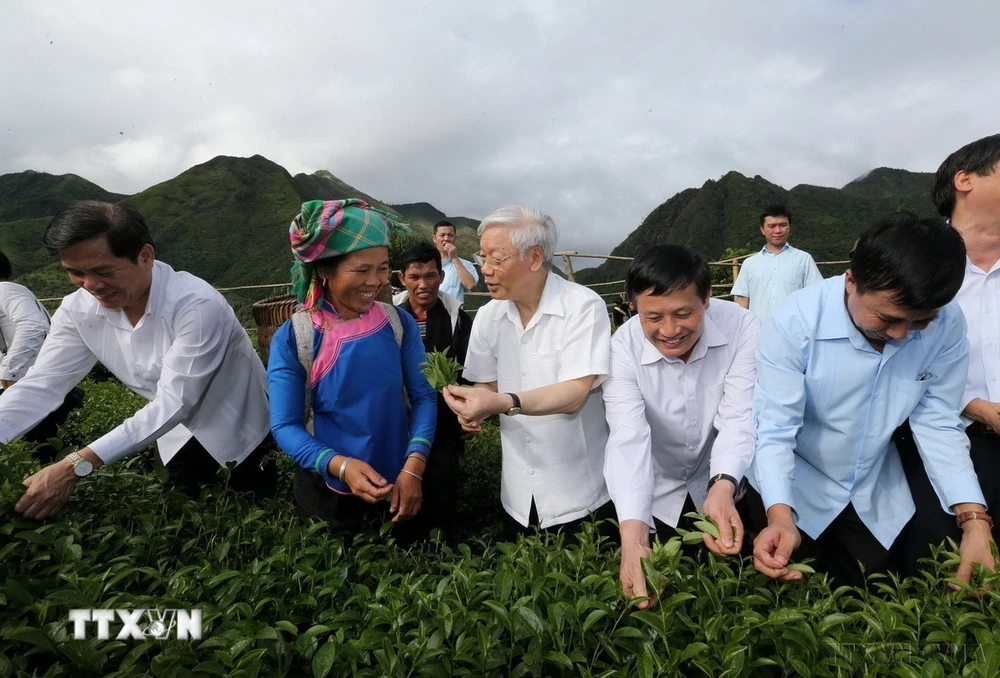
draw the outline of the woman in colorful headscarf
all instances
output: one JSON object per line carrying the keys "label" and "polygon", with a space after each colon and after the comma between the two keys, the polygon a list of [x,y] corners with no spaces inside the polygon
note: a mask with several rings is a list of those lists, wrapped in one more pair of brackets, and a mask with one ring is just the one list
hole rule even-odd
{"label": "woman in colorful headscarf", "polygon": [[[298,465],[293,485],[295,499],[301,513],[325,520],[339,529],[356,532],[380,515],[380,501],[387,499],[398,538],[405,541],[406,521],[419,513],[422,497],[422,477],[436,425],[436,395],[418,366],[426,359],[417,324],[409,315],[373,301],[389,277],[389,230],[396,225],[391,215],[368,206],[363,200],[308,201],[290,226],[291,248],[296,260],[292,270],[292,289],[301,304],[297,317],[286,322],[271,339],[268,371],[272,430],[277,443]],[[408,414],[403,392],[405,386],[412,410]]]}

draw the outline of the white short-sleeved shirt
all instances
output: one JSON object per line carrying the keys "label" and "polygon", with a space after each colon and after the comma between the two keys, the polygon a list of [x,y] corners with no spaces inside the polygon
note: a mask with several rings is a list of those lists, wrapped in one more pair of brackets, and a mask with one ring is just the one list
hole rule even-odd
{"label": "white short-sleeved shirt", "polygon": [[767,318],[775,306],[789,294],[797,290],[822,281],[823,277],[811,255],[786,243],[782,250],[777,253],[772,252],[765,247],[757,254],[744,261],[732,290],[733,296],[749,297],[749,309],[763,319]]}
{"label": "white short-sleeved shirt", "polygon": [[687,361],[665,357],[645,336],[638,316],[628,320],[612,338],[610,377],[602,386],[610,429],[604,475],[620,521],[638,519],[653,527],[653,516],[671,526],[676,526],[689,493],[699,509],[706,499],[709,476],[723,473],[742,480],[751,462],[755,440],[752,406],[756,368],[755,351],[761,322],[757,316],[732,302],[714,298],[705,313],[704,330]]}
{"label": "white short-sleeved shirt", "polygon": [[603,401],[599,387],[609,373],[611,330],[605,302],[593,291],[549,273],[537,311],[524,328],[514,301],[493,300],[478,310],[474,321],[463,376],[474,383],[496,382],[499,393],[520,392],[592,375],[598,376],[582,409],[575,414],[500,416],[503,457],[501,499],[506,512],[523,525],[528,525],[533,498],[542,529],[581,518],[610,500],[602,471],[608,432]]}
{"label": "white short-sleeved shirt", "polygon": [[[460,302],[464,302],[464,295],[466,290],[460,279],[454,263],[450,258],[443,257],[442,266],[444,277],[439,289],[455,298]],[[459,258],[459,261],[472,276],[477,284],[479,280],[479,274],[472,262]]]}
{"label": "white short-sleeved shirt", "polygon": [[[988,273],[967,261],[964,282],[956,298],[967,320],[970,364],[962,404],[962,410],[974,399],[978,398],[993,402],[1000,402],[1000,307],[1000,262],[996,263]],[[967,425],[971,419],[963,417]]]}

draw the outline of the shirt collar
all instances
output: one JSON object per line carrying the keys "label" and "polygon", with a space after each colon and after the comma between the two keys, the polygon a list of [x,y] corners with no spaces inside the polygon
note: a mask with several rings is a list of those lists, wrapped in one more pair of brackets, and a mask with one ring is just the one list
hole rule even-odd
{"label": "shirt collar", "polygon": [[817,340],[850,338],[855,335],[860,335],[849,315],[845,301],[845,275],[836,276],[836,284],[830,284],[824,289],[821,307],[823,311],[820,317],[816,335]]}
{"label": "shirt collar", "polygon": [[[559,288],[562,282],[553,272],[549,271],[547,276],[538,307],[528,324],[524,329],[525,332],[538,323],[542,315],[546,314],[564,317],[565,313],[563,302],[559,294]],[[508,319],[517,326],[521,324],[519,313],[515,302],[508,300],[506,312]]]}
{"label": "shirt collar", "polygon": [[768,249],[766,245],[761,248],[761,254],[767,254],[775,256],[782,253],[787,250],[792,249],[791,243],[786,242],[780,251],[776,253],[772,252]]}
{"label": "shirt collar", "polygon": [[[713,320],[710,314],[707,310],[704,315],[704,327],[702,335],[696,344],[686,364],[691,363],[701,359],[706,355],[709,348],[714,348],[728,344],[729,339]],[[640,359],[640,364],[649,365],[661,360],[669,362],[684,362],[677,358],[669,358],[663,355],[646,337],[639,322],[635,322],[643,343],[642,353]]]}

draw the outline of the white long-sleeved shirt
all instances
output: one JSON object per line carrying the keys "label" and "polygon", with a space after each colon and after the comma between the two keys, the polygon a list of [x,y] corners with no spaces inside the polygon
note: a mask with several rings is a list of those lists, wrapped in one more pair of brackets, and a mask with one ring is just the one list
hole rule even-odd
{"label": "white long-sleeved shirt", "polygon": [[[967,322],[969,346],[969,369],[961,405],[963,410],[973,399],[978,398],[992,402],[1000,402],[1000,306],[1000,261],[988,273],[967,260],[964,282],[955,300],[961,307]],[[963,417],[967,425],[972,420]]]}
{"label": "white long-sleeved shirt", "polygon": [[155,441],[165,464],[193,435],[220,465],[245,459],[268,434],[269,418],[265,369],[228,302],[205,281],[156,261],[145,314],[133,328],[122,309],[104,309],[90,293],[81,289],[65,298],[52,319],[52,328],[32,368],[14,387],[0,395],[0,443],[12,440],[40,422],[89,371],[98,361],[134,392],[151,402],[89,446],[107,464]]}
{"label": "white long-sleeved shirt", "polygon": [[0,281],[0,379],[15,382],[22,378],[36,358],[49,329],[50,320],[48,314],[30,290],[23,286],[12,282]]}
{"label": "white long-sleeved shirt", "polygon": [[610,431],[605,462],[605,477],[620,521],[638,519],[652,526],[654,516],[667,524],[676,527],[688,493],[700,508],[706,497],[709,477],[722,472],[741,480],[751,463],[755,442],[752,406],[755,376],[755,349],[761,322],[755,315],[732,302],[714,299],[705,313],[704,330],[687,361],[665,357],[644,335],[638,316],[627,321],[612,337],[610,377],[602,386]]}

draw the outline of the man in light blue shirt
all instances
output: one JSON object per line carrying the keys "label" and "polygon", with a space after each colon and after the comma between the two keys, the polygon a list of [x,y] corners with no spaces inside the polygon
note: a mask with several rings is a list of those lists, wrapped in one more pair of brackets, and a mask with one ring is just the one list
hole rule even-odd
{"label": "man in light blue shirt", "polygon": [[963,528],[958,577],[968,581],[974,561],[992,567],[991,538],[982,493],[969,456],[969,443],[959,416],[968,363],[965,319],[953,299],[963,281],[966,251],[960,235],[941,220],[925,220],[901,212],[868,229],[857,242],[847,273],[791,295],[775,310],[759,336],[754,411],[758,433],[750,480],[767,510],[767,526],[754,541],[755,568],[771,577],[789,581],[803,575],[787,569],[792,553],[802,546],[798,557],[815,557],[819,568],[841,583],[864,585],[860,560],[866,573],[898,569],[900,534],[914,514],[914,505],[898,453],[890,440],[894,430],[908,418],[924,464],[943,509],[955,513]]}
{"label": "man in light blue shirt", "polygon": [[816,264],[811,255],[806,252],[793,247],[787,242],[790,234],[791,214],[784,205],[776,204],[768,207],[760,216],[760,229],[765,238],[765,245],[760,252],[744,261],[732,290],[736,303],[754,312],[762,319],[766,319],[778,303],[790,293],[823,280]]}
{"label": "man in light blue shirt", "polygon": [[479,279],[478,272],[472,262],[459,257],[455,244],[456,238],[456,228],[451,222],[443,220],[434,225],[433,240],[441,255],[444,277],[439,290],[446,293],[463,303],[465,292],[474,288]]}

